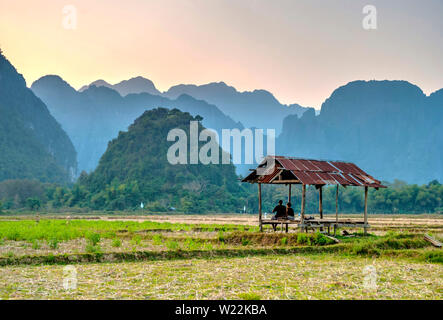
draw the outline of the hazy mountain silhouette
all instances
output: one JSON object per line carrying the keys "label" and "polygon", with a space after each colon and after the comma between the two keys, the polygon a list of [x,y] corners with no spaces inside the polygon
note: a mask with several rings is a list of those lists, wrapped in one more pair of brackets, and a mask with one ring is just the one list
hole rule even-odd
{"label": "hazy mountain silhouette", "polygon": [[299,119],[295,116],[288,116],[284,121],[283,130],[277,141],[277,150],[281,153],[301,157],[354,161],[361,167],[379,178],[390,181],[399,179],[412,183],[426,183],[434,179],[443,180],[443,90],[439,90],[427,97],[420,88],[405,81],[354,81],[335,90],[322,106],[320,115],[316,116],[313,111],[308,111]]}
{"label": "hazy mountain silhouette", "polygon": [[287,116],[293,114],[300,116],[308,109],[297,104],[285,105],[281,104],[271,93],[265,90],[256,90],[249,92],[238,92],[234,87],[226,85],[224,82],[215,83],[211,83],[199,86],[182,84],[171,87],[167,92],[161,93],[157,90],[151,80],[146,79],[142,77],[137,77],[112,85],[103,80],[99,80],[95,81],[88,86],[83,87],[78,91],[85,91],[90,85],[103,86],[114,89],[123,96],[132,93],[140,93],[144,92],[156,95],[161,95],[171,99],[175,99],[184,94],[188,95],[215,105],[224,113],[232,117],[233,119],[242,123],[247,127],[265,128],[271,128],[276,130],[277,134],[280,133],[283,119]]}
{"label": "hazy mountain silhouette", "polygon": [[216,105],[223,112],[229,115],[234,119],[243,123],[245,127],[268,128],[276,129],[277,134],[280,133],[283,119],[287,116],[294,114],[300,116],[308,109],[297,104],[285,105],[281,104],[271,93],[265,90],[256,90],[249,92],[238,92],[234,87],[226,85],[223,81],[218,83],[211,83],[199,86],[195,85],[185,85],[183,84],[172,87],[162,95],[171,98],[175,98],[180,95],[185,93],[198,99],[201,99]]}
{"label": "hazy mountain silhouette", "polygon": [[[161,108],[157,108],[152,110],[146,111],[131,124],[128,131],[120,132],[117,137],[110,142],[96,170],[88,175],[82,175],[79,183],[90,192],[88,202],[94,208],[103,208],[103,203],[107,205],[106,209],[117,209],[121,210],[136,207],[142,202],[147,202],[157,210],[167,210],[172,206],[181,211],[202,213],[207,212],[234,212],[238,210],[243,202],[239,198],[245,190],[239,185],[234,166],[230,164],[211,164],[207,165],[199,164],[191,164],[173,165],[168,162],[167,156],[168,148],[174,143],[165,141],[169,131],[180,127],[189,136],[189,122],[197,119],[188,114],[175,109],[170,110]],[[109,198],[109,191],[114,187],[113,195]],[[218,145],[219,155],[221,160],[221,151]],[[200,125],[199,130],[205,129]],[[200,146],[205,143],[199,142]]]}
{"label": "hazy mountain silhouette", "polygon": [[125,80],[113,85],[103,80],[99,80],[92,82],[89,86],[84,86],[78,91],[83,92],[91,86],[95,86],[99,87],[102,86],[110,88],[116,90],[121,96],[125,96],[129,94],[136,93],[148,93],[154,95],[159,95],[161,94],[156,88],[153,82],[151,80],[138,76],[140,77],[135,77],[128,80]]}
{"label": "hazy mountain silhouette", "polygon": [[[116,137],[119,131],[127,130],[128,126],[145,111],[156,107],[175,108],[188,113],[194,116],[199,115],[203,117],[202,124],[219,132],[224,128],[236,128],[243,129],[243,125],[234,121],[223,113],[215,106],[186,95],[182,95],[173,100],[163,97],[146,93],[132,94],[123,97],[116,91],[105,86],[92,86],[79,93],[59,76],[45,76],[33,83],[31,88],[47,105],[53,115],[61,124],[71,138],[78,152],[79,169],[89,171],[95,169],[101,156],[105,151],[109,141]],[[160,139],[159,143],[164,143]]]}
{"label": "hazy mountain silhouette", "polygon": [[35,96],[33,92],[26,87],[26,83],[24,79],[4,56],[0,53],[0,176],[0,180],[13,179],[36,179],[46,182],[56,182],[63,183],[72,182],[77,170],[76,153],[73,145],[68,136],[52,116],[43,102]]}

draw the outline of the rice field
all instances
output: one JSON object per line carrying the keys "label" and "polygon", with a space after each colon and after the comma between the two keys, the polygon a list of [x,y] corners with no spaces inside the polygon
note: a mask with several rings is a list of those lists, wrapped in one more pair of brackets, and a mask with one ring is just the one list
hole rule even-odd
{"label": "rice field", "polygon": [[[373,227],[370,235],[365,237],[357,230],[348,230],[349,236],[338,235],[339,244],[319,233],[272,232],[268,229],[260,234],[252,216],[217,215],[213,216],[116,216],[110,217],[46,216],[42,219],[31,219],[27,216],[0,217],[0,299],[438,299],[443,299],[443,250],[434,247],[422,238],[425,233],[443,241],[443,219],[439,215],[402,217],[382,216],[372,217],[369,221]],[[75,288],[66,287],[66,280],[75,273]]]}

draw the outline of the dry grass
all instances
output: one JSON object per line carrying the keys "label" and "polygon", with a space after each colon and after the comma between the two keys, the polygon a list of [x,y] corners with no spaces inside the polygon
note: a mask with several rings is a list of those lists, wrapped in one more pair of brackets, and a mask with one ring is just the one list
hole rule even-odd
{"label": "dry grass", "polygon": [[[435,216],[403,216],[393,220],[392,216],[373,217],[371,232],[385,236],[363,237],[357,234],[352,237],[340,237],[342,243],[322,246],[314,245],[319,234],[254,233],[252,228],[243,228],[243,225],[255,225],[255,216],[165,216],[106,219],[90,219],[114,221],[88,221],[83,220],[30,223],[25,221],[3,222],[3,231],[10,236],[0,239],[0,258],[6,266],[0,266],[0,299],[235,299],[253,297],[263,299],[443,299],[443,275],[442,252],[423,240],[423,231],[429,232],[443,241],[443,219]],[[74,263],[78,273],[78,290],[68,291],[63,288],[63,266],[52,263]],[[367,265],[375,266],[377,273],[377,290],[364,288],[364,270]],[[88,233],[93,231],[103,235],[97,244],[98,252],[88,252]],[[61,239],[54,248],[49,244],[53,233]],[[9,235],[10,228],[16,228],[17,233]],[[158,222],[178,223],[173,224],[157,225]],[[113,245],[114,240],[120,241],[118,246]],[[220,226],[229,231],[218,231]],[[398,233],[403,229],[409,233]]]}
{"label": "dry grass", "polygon": [[[78,279],[77,290],[66,291],[63,287],[63,266],[10,266],[0,268],[0,297],[4,299],[196,299],[236,299],[246,296],[252,296],[264,299],[443,299],[443,266],[438,264],[412,263],[405,260],[394,261],[385,259],[372,259],[357,257],[348,258],[329,255],[305,256],[274,256],[220,259],[155,261],[120,263],[84,264],[76,265]],[[365,289],[364,268],[369,265],[375,266],[377,274],[377,289]]]}

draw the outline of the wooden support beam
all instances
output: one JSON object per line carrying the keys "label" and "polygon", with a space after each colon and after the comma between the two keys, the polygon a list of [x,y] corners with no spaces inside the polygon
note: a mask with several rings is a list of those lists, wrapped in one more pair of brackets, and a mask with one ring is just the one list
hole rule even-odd
{"label": "wooden support beam", "polygon": [[293,185],[289,184],[289,185],[288,189],[289,187],[288,194],[288,202],[291,202],[291,186]]}
{"label": "wooden support beam", "polygon": [[340,243],[340,241],[336,238],[329,235],[326,235],[324,236],[332,240],[336,243]]}
{"label": "wooden support beam", "polygon": [[[304,223],[305,207],[306,186],[304,183],[302,186],[302,191],[301,208],[301,225],[305,224]],[[302,230],[303,232],[303,228],[302,226]]]}
{"label": "wooden support beam", "polygon": [[429,242],[434,246],[440,248],[442,247],[442,243],[440,242],[436,239],[427,234],[425,234],[424,237],[425,240]]}
{"label": "wooden support beam", "polygon": [[368,186],[365,186],[365,191],[364,208],[364,234],[367,235],[367,226],[368,222],[367,217],[367,208],[368,190]]}
{"label": "wooden support beam", "polygon": [[322,194],[322,186],[320,186],[319,189],[319,209],[320,219],[323,219],[323,212],[322,197],[323,199]]}
{"label": "wooden support beam", "polygon": [[262,219],[262,205],[261,188],[261,183],[259,183],[258,185],[258,189],[259,207],[259,224],[260,232],[264,231],[263,230]]}
{"label": "wooden support beam", "polygon": [[338,223],[338,198],[339,190],[339,186],[337,183],[336,192],[336,223]]}

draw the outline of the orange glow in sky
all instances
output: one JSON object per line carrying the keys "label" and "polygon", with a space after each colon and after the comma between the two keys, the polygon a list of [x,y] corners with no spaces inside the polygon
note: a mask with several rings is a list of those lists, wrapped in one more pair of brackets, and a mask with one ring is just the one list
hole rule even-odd
{"label": "orange glow in sky", "polygon": [[[370,80],[399,79],[409,81],[419,86],[428,94],[443,87],[443,5],[441,1],[371,1],[377,8],[377,30],[365,30],[362,26],[364,1],[276,0],[122,0],[43,0],[35,1],[13,0],[0,0],[0,45],[5,55],[24,76],[28,85],[46,74],[57,74],[76,88],[98,79],[114,83],[139,75],[152,80],[160,91],[164,91],[173,85],[184,83],[200,84],[222,81],[241,90],[265,89],[271,92],[283,103],[296,103],[317,108],[337,87],[358,79]],[[63,28],[63,7],[73,5],[77,11],[77,26],[74,30]]]}

